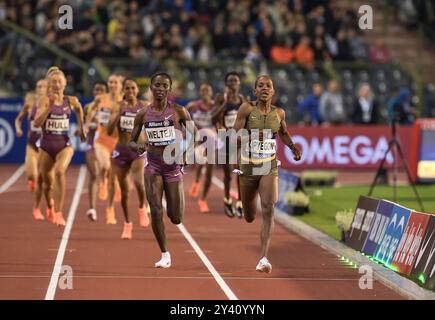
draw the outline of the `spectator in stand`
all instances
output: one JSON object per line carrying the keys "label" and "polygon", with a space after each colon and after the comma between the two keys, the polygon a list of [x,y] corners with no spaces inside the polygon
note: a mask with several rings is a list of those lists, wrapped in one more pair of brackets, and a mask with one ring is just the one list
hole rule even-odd
{"label": "spectator in stand", "polygon": [[402,88],[399,92],[388,101],[388,109],[389,121],[396,121],[400,124],[405,125],[411,125],[415,120],[417,116],[416,109],[412,102],[412,96],[410,90],[406,88]]}
{"label": "spectator in stand", "polygon": [[335,57],[334,55],[334,59],[338,61],[348,61],[353,60],[353,56],[351,55],[351,51],[348,40],[346,36],[346,30],[342,29],[338,31],[337,36],[337,53]]}
{"label": "spectator in stand", "polygon": [[298,108],[301,120],[306,125],[317,125],[323,123],[319,113],[319,104],[321,95],[323,91],[323,86],[319,83],[315,83],[312,88],[312,93],[309,95],[299,103]]}
{"label": "spectator in stand", "polygon": [[331,56],[327,48],[324,43],[323,39],[320,37],[316,37],[314,40],[313,50],[314,54],[314,58],[316,62],[320,62],[327,61],[331,59]]}
{"label": "spectator in stand", "polygon": [[379,63],[384,64],[393,62],[392,61],[392,56],[389,49],[386,45],[385,40],[381,39],[378,39],[376,43],[370,47],[370,53],[369,58],[371,63]]}
{"label": "spectator in stand", "polygon": [[313,69],[314,67],[314,53],[310,46],[310,38],[307,36],[303,36],[301,39],[300,43],[296,46],[295,51],[295,59],[298,64],[302,67],[306,69]]}
{"label": "spectator in stand", "polygon": [[266,22],[263,26],[263,28],[257,37],[257,42],[259,46],[262,53],[262,56],[269,60],[270,60],[270,52],[272,47],[275,43],[275,35],[273,31],[273,28],[270,22]]}
{"label": "spectator in stand", "polygon": [[290,37],[286,39],[279,39],[276,44],[272,47],[270,54],[271,60],[276,63],[279,64],[287,64],[291,63],[294,58],[294,52],[292,49]]}
{"label": "spectator in stand", "polygon": [[347,119],[344,107],[342,94],[339,90],[339,86],[336,80],[332,80],[328,82],[328,87],[327,91],[322,94],[319,105],[319,110],[320,116],[323,120],[325,124],[331,124],[336,125],[346,123]]}
{"label": "spectator in stand", "polygon": [[355,29],[352,28],[347,31],[348,42],[350,50],[350,55],[354,58],[358,60],[366,60],[367,58],[367,52],[366,47],[363,40],[362,39],[357,33]]}
{"label": "spectator in stand", "polygon": [[363,83],[360,87],[358,91],[358,95],[354,102],[354,108],[352,116],[352,122],[355,124],[378,124],[380,120],[379,117],[379,107],[378,103],[374,98],[373,93],[369,84]]}

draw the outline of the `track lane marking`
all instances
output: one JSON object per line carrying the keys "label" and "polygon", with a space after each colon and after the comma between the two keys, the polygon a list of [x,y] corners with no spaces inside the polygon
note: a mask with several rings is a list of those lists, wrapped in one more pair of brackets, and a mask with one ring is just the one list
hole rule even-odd
{"label": "track lane marking", "polygon": [[11,177],[0,186],[0,194],[4,193],[7,190],[18,180],[25,171],[25,165],[21,165],[12,175]]}
{"label": "track lane marking", "polygon": [[48,288],[46,293],[45,300],[53,300],[55,295],[61,269],[67,245],[76,213],[80,200],[81,195],[84,185],[87,171],[86,166],[82,165],[81,164],[79,173],[73,198],[71,204],[65,228],[62,236],[62,240],[59,247],[58,252],[53,270]]}

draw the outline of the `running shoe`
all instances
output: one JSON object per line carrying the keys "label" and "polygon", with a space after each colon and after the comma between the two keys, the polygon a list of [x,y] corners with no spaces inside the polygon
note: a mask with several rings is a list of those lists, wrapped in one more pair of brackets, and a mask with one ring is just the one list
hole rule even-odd
{"label": "running shoe", "polygon": [[210,211],[208,205],[207,201],[205,200],[203,200],[199,199],[198,202],[199,209],[201,213],[208,213]]}
{"label": "running shoe", "polygon": [[59,226],[65,226],[66,224],[66,222],[63,216],[63,213],[61,212],[57,212],[56,215],[56,225]]}
{"label": "running shoe", "polygon": [[243,218],[243,208],[242,201],[237,201],[236,204],[236,214],[238,218]]}
{"label": "running shoe", "polygon": [[171,267],[171,257],[169,252],[163,252],[159,261],[155,263],[155,267],[158,268],[167,268]]}
{"label": "running shoe", "polygon": [[45,220],[45,219],[39,208],[34,208],[33,211],[33,216],[35,220],[39,220],[41,221]]}
{"label": "running shoe", "polygon": [[115,216],[115,210],[113,206],[111,207],[106,208],[106,224],[113,224],[113,225],[117,223]]}
{"label": "running shoe", "polygon": [[92,208],[93,209],[89,209],[86,213],[87,216],[89,220],[94,222],[95,221],[97,220],[97,214],[96,210]]}
{"label": "running shoe", "polygon": [[133,226],[132,222],[129,223],[125,222],[124,224],[123,231],[121,237],[121,239],[131,240],[132,238],[132,230]]}
{"label": "running shoe", "polygon": [[148,213],[145,208],[139,208],[138,212],[140,224],[140,228],[141,227],[145,228],[149,226],[150,222],[150,220],[148,214]]}
{"label": "running shoe", "polygon": [[190,190],[189,191],[189,195],[194,198],[198,197],[200,188],[200,183],[198,182],[194,182],[191,186]]}
{"label": "running shoe", "polygon": [[56,216],[54,210],[54,208],[47,208],[46,211],[46,216],[48,221],[54,224],[55,222],[56,224]]}
{"label": "running shoe", "polygon": [[260,272],[271,273],[272,269],[272,266],[266,257],[263,257],[258,263],[256,267],[256,270]]}
{"label": "running shoe", "polygon": [[231,198],[229,199],[224,198],[224,209],[225,213],[228,217],[233,218],[235,215],[234,210],[232,205],[232,201]]}

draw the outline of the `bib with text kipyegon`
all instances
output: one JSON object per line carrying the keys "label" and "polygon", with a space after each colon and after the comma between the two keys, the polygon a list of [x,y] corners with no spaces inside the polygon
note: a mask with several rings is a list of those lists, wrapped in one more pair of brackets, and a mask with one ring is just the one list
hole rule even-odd
{"label": "bib with text kipyegon", "polygon": [[68,133],[69,127],[69,119],[67,115],[51,115],[47,118],[45,126],[45,130],[50,133],[53,134],[63,134]]}
{"label": "bib with text kipyegon", "polygon": [[134,121],[137,114],[137,113],[130,112],[126,112],[120,116],[120,125],[121,131],[126,132],[132,132],[132,131],[134,127]]}
{"label": "bib with text kipyegon", "polygon": [[148,140],[148,143],[152,146],[165,146],[176,143],[176,134],[173,120],[165,120],[163,121],[151,121],[145,123],[145,129]]}
{"label": "bib with text kipyegon", "polygon": [[110,117],[112,112],[112,110],[107,108],[103,108],[98,111],[97,116],[100,124],[107,126],[109,122]]}
{"label": "bib with text kipyegon", "polygon": [[253,139],[246,144],[244,151],[245,151],[243,156],[242,154],[242,158],[253,163],[258,163],[275,160],[276,152],[276,139],[267,139],[263,140]]}

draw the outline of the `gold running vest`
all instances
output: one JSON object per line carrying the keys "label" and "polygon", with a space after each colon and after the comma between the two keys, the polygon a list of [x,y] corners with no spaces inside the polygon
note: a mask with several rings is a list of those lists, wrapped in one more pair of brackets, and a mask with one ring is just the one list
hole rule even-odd
{"label": "gold running vest", "polygon": [[[280,120],[275,106],[271,106],[271,111],[266,115],[262,114],[257,106],[255,104],[245,124],[245,129],[247,129],[251,132],[256,129],[261,133],[263,133],[263,140],[255,139],[255,135],[251,136],[248,145],[241,145],[241,158],[244,162],[249,161],[249,164],[240,162],[240,169],[247,175],[253,175],[253,168],[264,168],[264,170],[260,170],[261,175],[277,174],[277,169],[276,150],[277,152],[276,136],[280,128]],[[268,129],[269,134],[266,135],[265,129]]]}

